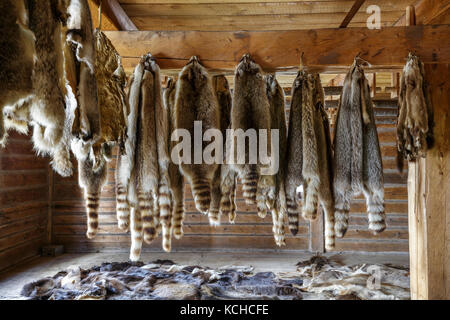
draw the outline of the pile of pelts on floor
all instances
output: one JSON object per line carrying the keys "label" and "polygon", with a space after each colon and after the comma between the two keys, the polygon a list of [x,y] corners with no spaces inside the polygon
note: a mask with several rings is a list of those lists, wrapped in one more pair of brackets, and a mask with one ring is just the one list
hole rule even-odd
{"label": "pile of pelts on floor", "polygon": [[[158,63],[151,54],[143,55],[129,80],[121,65],[121,58],[105,35],[99,30],[94,30],[87,0],[3,0],[0,4],[0,84],[0,139],[2,146],[7,143],[8,129],[26,133],[31,125],[33,145],[39,155],[50,155],[54,171],[65,177],[73,174],[71,151],[78,161],[79,185],[84,189],[87,212],[87,237],[93,239],[97,233],[101,189],[107,182],[107,164],[113,157],[113,148],[119,149],[115,176],[118,228],[131,234],[131,261],[139,260],[143,242],[150,243],[161,234],[163,250],[171,251],[171,236],[180,239],[183,235],[184,203],[184,185],[190,184],[197,210],[208,215],[211,225],[218,225],[222,216],[227,216],[231,224],[236,218],[236,185],[240,179],[246,204],[255,205],[260,218],[271,213],[275,243],[279,246],[285,245],[285,226],[295,235],[298,231],[300,214],[307,220],[317,219],[319,204],[325,216],[325,245],[327,250],[334,249],[335,237],[344,237],[348,226],[350,203],[353,196],[363,193],[367,203],[369,229],[375,233],[385,230],[384,186],[382,162],[369,85],[364,73],[365,61],[356,57],[346,77],[335,123],[333,143],[330,136],[329,120],[324,108],[324,94],[319,75],[302,67],[292,85],[289,123],[286,127],[284,92],[273,74],[266,74],[248,53],[243,56],[236,68],[233,92],[224,75],[211,76],[196,56],[192,57],[177,76],[169,80],[163,89]],[[422,63],[412,54],[405,68],[400,99],[399,138],[399,157],[405,156],[409,161],[425,153],[431,133]],[[246,132],[250,129],[266,130],[266,147],[278,161],[277,170],[271,173],[265,160],[247,161],[253,156],[248,147],[241,153],[245,162],[226,162],[237,153],[226,132],[234,130]],[[222,136],[210,134],[209,141],[220,139],[224,152],[211,152],[214,161],[196,161],[197,155],[194,147],[193,161],[175,163],[172,156],[179,146],[173,139],[173,132],[185,133],[195,138],[197,122],[201,124],[202,150],[208,148],[205,137],[210,129],[216,129]],[[279,148],[272,150],[271,131],[278,131],[276,138]],[[256,135],[256,145],[261,146],[262,135]]]}

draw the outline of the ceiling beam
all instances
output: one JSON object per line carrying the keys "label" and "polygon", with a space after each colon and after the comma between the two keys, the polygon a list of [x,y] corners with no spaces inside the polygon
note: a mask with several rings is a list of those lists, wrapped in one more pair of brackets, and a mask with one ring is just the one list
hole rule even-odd
{"label": "ceiling beam", "polygon": [[326,29],[287,31],[278,32],[272,31],[248,32],[212,32],[190,31],[155,32],[149,31],[125,32],[111,31],[105,33],[123,58],[124,67],[129,68],[135,66],[140,56],[150,52],[158,59],[158,63],[162,69],[181,69],[193,54],[198,56],[205,67],[215,70],[233,70],[243,54],[250,53],[259,64],[267,71],[278,71],[298,67],[301,53],[304,52],[304,63],[311,68],[325,68],[351,65],[354,57],[358,54],[375,66],[403,66],[410,50],[414,50],[425,63],[450,63],[450,47],[441,45],[448,42],[450,31],[450,25],[433,26],[387,27],[376,31],[364,28]]}
{"label": "ceiling beam", "polygon": [[[415,5],[416,23],[418,25],[425,25],[442,24],[441,18],[444,18],[445,16],[450,17],[450,1],[434,0],[421,0]],[[405,26],[406,22],[406,13],[393,25],[396,26]]]}
{"label": "ceiling beam", "polygon": [[138,29],[123,9],[120,4],[117,0],[92,0],[99,6],[101,3],[102,7],[102,12],[111,19],[114,24],[119,30],[124,31],[137,31]]}
{"label": "ceiling beam", "polygon": [[363,4],[364,4],[365,0],[356,0],[347,15],[344,19],[340,26],[340,28],[346,28],[359,10]]}

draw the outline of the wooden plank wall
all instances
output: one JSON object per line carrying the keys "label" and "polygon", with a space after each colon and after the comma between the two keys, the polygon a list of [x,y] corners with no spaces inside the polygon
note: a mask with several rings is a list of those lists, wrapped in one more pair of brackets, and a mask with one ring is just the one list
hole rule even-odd
{"label": "wooden plank wall", "polygon": [[37,157],[32,149],[31,138],[12,132],[6,149],[0,150],[0,271],[39,256],[40,248],[46,240],[47,236],[48,212],[48,173],[49,164],[48,159]]}
{"label": "wooden plank wall", "polygon": [[[395,121],[397,110],[393,108],[379,112],[376,117],[383,158],[386,188],[386,206],[388,229],[376,237],[367,230],[367,218],[364,200],[360,197],[354,201],[351,210],[350,226],[345,238],[337,241],[337,251],[393,252],[408,252],[408,209],[406,179],[407,175],[401,176],[397,173],[395,157],[396,151]],[[52,210],[53,216],[53,243],[64,244],[67,252],[124,251],[128,251],[130,242],[129,235],[122,232],[116,226],[114,190],[114,173],[115,161],[110,164],[108,184],[102,194],[99,233],[94,240],[89,240],[85,237],[86,221],[82,192],[77,186],[76,175],[71,178],[62,178],[55,175],[53,190]],[[255,208],[245,205],[240,188],[237,195],[238,213],[235,225],[229,224],[226,217],[222,217],[222,225],[216,228],[209,226],[207,217],[195,211],[189,185],[185,191],[187,213],[184,226],[185,236],[180,240],[173,240],[172,250],[281,250],[275,245],[272,234],[271,216],[262,219],[257,216]],[[282,250],[306,250],[310,249],[311,229],[309,223],[303,220],[297,237],[287,236],[286,245]],[[161,250],[160,238],[151,245],[145,245],[144,250]]]}

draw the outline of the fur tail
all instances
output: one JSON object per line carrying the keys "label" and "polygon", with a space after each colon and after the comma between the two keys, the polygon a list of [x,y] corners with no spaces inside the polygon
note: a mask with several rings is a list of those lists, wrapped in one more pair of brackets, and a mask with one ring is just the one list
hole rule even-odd
{"label": "fur tail", "polygon": [[195,205],[198,211],[206,214],[210,208],[211,200],[211,182],[207,179],[202,178],[198,177],[198,178],[193,179],[191,184],[193,196],[194,196]]}
{"label": "fur tail", "polygon": [[367,204],[369,224],[369,229],[375,233],[373,234],[378,234],[382,232],[386,229],[385,214],[385,209],[383,203],[383,196],[379,197],[379,196],[374,195],[369,198]]}
{"label": "fur tail", "polygon": [[252,205],[257,203],[256,194],[257,196],[257,187],[259,178],[257,173],[255,169],[250,172],[242,177],[243,191],[243,196],[247,205]]}
{"label": "fur tail", "polygon": [[152,194],[147,192],[138,191],[138,205],[139,211],[141,215],[144,238],[145,243],[150,243],[157,237],[157,232],[155,224],[154,213],[154,199]]}
{"label": "fur tail", "polygon": [[88,239],[92,239],[96,236],[98,229],[98,211],[100,200],[100,193],[94,192],[90,193],[85,193],[85,198],[87,210],[87,231],[86,235]]}
{"label": "fur tail", "polygon": [[286,193],[287,212],[288,216],[289,228],[291,232],[294,236],[298,233],[299,223],[299,210],[298,205],[296,199],[296,192],[294,189],[294,191]]}
{"label": "fur tail", "polygon": [[126,187],[121,184],[117,184],[116,189],[116,207],[118,224],[118,228],[123,231],[128,232],[129,231],[130,223],[130,208],[129,203],[127,197],[127,191]]}
{"label": "fur tail", "polygon": [[317,218],[318,198],[318,192],[320,181],[318,178],[313,178],[306,182],[305,180],[304,186],[306,186],[305,191],[305,199],[304,204],[302,210],[302,215],[305,220],[314,220]]}
{"label": "fur tail", "polygon": [[324,207],[325,223],[325,248],[328,252],[329,251],[333,250],[335,247],[335,219],[332,205],[326,205],[325,203]]}
{"label": "fur tail", "polygon": [[172,222],[172,217],[171,196],[170,191],[167,184],[163,183],[159,185],[159,198],[158,198],[160,214],[160,221],[162,229],[162,242],[163,250],[167,252],[171,252],[171,244]]}
{"label": "fur tail", "polygon": [[143,228],[141,214],[138,209],[132,208],[131,211],[131,237],[130,260],[133,261],[137,261],[140,259],[141,251],[143,240]]}
{"label": "fur tail", "polygon": [[173,222],[173,232],[174,236],[177,240],[182,238],[184,234],[182,226],[183,225],[184,215],[184,205],[182,200],[180,201],[176,200],[174,204],[173,213],[173,218],[172,216]]}
{"label": "fur tail", "polygon": [[221,192],[221,187],[220,183],[221,181],[220,176],[221,168],[219,167],[213,180],[212,192],[211,197],[211,202],[210,207],[208,212],[209,222],[211,226],[219,226],[220,224],[220,214]]}
{"label": "fur tail", "polygon": [[73,167],[72,162],[70,158],[70,152],[68,146],[61,140],[57,146],[53,153],[53,158],[51,163],[53,170],[63,177],[68,177],[72,176],[73,172]]}
{"label": "fur tail", "polygon": [[230,195],[231,205],[231,211],[229,214],[229,222],[234,224],[236,219],[236,209],[235,194],[236,190],[235,189],[235,185],[232,190]]}
{"label": "fur tail", "polygon": [[344,237],[348,227],[349,212],[348,210],[335,208],[335,233],[336,237],[340,238]]}

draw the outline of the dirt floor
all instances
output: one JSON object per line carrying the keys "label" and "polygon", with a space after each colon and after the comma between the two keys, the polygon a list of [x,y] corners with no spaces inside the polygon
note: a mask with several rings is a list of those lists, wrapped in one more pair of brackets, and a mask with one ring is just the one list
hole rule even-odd
{"label": "dirt floor", "polygon": [[[149,263],[158,259],[169,259],[178,264],[207,266],[211,268],[216,268],[228,265],[239,266],[252,266],[256,272],[287,272],[296,270],[296,262],[307,260],[314,254],[310,253],[289,252],[277,253],[255,253],[203,252],[179,252],[177,253],[144,253],[141,260],[145,263]],[[11,271],[0,274],[0,300],[11,299],[25,299],[19,295],[22,287],[28,283],[41,278],[53,275],[72,266],[79,266],[83,268],[88,268],[106,262],[121,262],[128,261],[128,253],[90,253],[88,254],[66,254],[53,258],[39,258],[25,265],[17,267]],[[408,255],[399,253],[379,254],[344,253],[332,253],[324,255],[333,260],[348,265],[365,263],[376,264],[390,264],[404,267],[408,267],[409,261]]]}

